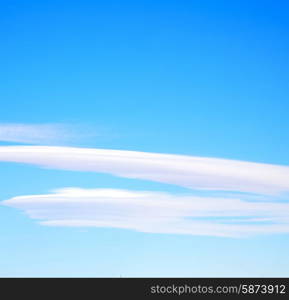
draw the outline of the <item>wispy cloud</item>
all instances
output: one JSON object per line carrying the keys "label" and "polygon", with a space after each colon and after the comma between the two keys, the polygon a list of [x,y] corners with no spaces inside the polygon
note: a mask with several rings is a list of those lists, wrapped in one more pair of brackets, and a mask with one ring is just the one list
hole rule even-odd
{"label": "wispy cloud", "polygon": [[[278,198],[278,194],[286,196],[289,191],[289,167],[221,159],[129,151],[64,147],[41,146],[1,146],[0,151],[0,161],[26,163],[48,168],[107,173],[117,176],[174,184],[191,189],[190,195],[180,195],[158,192],[97,189],[91,190],[72,188],[58,190],[51,194],[14,197],[1,203],[23,210],[32,218],[40,219],[41,224],[53,226],[87,226],[124,228],[147,232],[202,235],[227,236],[243,236],[259,234],[282,233],[289,233],[289,203]],[[206,190],[211,197],[198,197],[195,193],[195,189]],[[214,191],[221,191],[223,196],[216,197]],[[232,196],[232,192],[245,193],[238,196]],[[252,195],[259,194],[258,198]]]}
{"label": "wispy cloud", "polygon": [[106,173],[128,178],[133,178],[153,181],[177,185],[193,189],[242,192],[262,194],[266,195],[288,193],[289,191],[289,166],[282,166],[213,158],[163,154],[128,151],[66,147],[38,146],[2,146],[0,149],[0,161],[25,163],[32,164],[48,168]]}
{"label": "wispy cloud", "polygon": [[2,123],[0,126],[0,141],[5,142],[10,142],[26,144],[51,145],[63,145],[67,143],[81,140],[85,136],[84,131],[81,127],[76,125],[62,124],[24,124],[6,123]]}
{"label": "wispy cloud", "polygon": [[14,197],[1,203],[22,210],[30,217],[39,220],[41,224],[49,226],[101,227],[125,228],[143,232],[200,235],[232,237],[238,237],[262,234],[289,233],[289,203],[258,202],[246,201],[235,198],[198,197],[189,195],[179,195],[159,192],[133,191],[110,189],[93,189],[65,188],[50,194]]}

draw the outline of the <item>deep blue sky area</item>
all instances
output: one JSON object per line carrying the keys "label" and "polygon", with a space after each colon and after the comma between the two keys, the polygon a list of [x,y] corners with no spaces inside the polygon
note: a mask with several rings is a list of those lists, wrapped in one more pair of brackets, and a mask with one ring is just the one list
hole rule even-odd
{"label": "deep blue sky area", "polygon": [[108,142],[115,148],[144,149],[150,151],[173,152],[212,156],[220,156],[276,163],[288,163],[287,148],[283,146],[288,140],[288,99],[289,6],[288,1],[1,1],[1,100],[3,112],[1,118],[3,122],[83,122],[96,124],[100,131],[110,132],[117,142],[108,141],[108,137],[99,138],[95,145],[105,147]]}
{"label": "deep blue sky area", "polygon": [[[289,164],[289,0],[190,1],[181,0],[99,1],[30,1],[0,0],[0,123],[42,124],[51,123],[77,124],[94,138],[82,140],[79,146],[215,157],[284,165]],[[11,208],[0,207],[0,276],[288,276],[289,264],[288,256],[289,248],[288,235],[264,236],[246,239],[235,239],[139,233],[120,229],[77,229],[40,226],[21,212]],[[20,195],[46,193],[54,189],[70,186],[89,188],[105,187],[174,190],[178,188],[155,183],[131,181],[106,175],[40,169],[36,167],[0,162],[0,200]]]}

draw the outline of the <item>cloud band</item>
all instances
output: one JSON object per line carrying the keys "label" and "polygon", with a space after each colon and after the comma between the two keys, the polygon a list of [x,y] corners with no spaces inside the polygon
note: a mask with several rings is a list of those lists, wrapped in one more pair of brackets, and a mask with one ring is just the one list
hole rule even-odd
{"label": "cloud band", "polygon": [[22,196],[3,201],[4,205],[23,210],[31,218],[40,220],[41,224],[49,226],[94,227],[109,227],[130,229],[144,232],[178,234],[203,235],[230,237],[240,237],[260,234],[289,233],[289,219],[288,215],[289,203],[253,202],[232,198],[221,198],[199,197],[188,195],[179,195],[160,192],[133,191],[110,189],[90,189],[66,188],[47,194]]}
{"label": "cloud band", "polygon": [[24,163],[32,164],[48,168],[82,171],[106,173],[121,177],[141,179],[177,185],[187,188],[193,189],[227,191],[233,191],[269,195],[289,192],[289,166],[283,166],[231,160],[177,155],[115,150],[63,147],[41,146],[2,146],[0,149],[0,161]]}

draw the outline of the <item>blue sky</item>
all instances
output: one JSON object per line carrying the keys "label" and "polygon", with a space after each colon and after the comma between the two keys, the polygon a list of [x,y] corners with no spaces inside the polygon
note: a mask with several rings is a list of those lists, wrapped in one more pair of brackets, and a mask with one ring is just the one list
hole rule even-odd
{"label": "blue sky", "polygon": [[[58,146],[123,150],[218,158],[284,166],[286,173],[289,163],[288,151],[289,147],[289,58],[289,7],[286,1],[42,1],[0,1],[0,78],[1,82],[0,95],[0,146],[37,145],[37,141],[31,142],[31,127],[42,134],[39,144],[49,147]],[[288,276],[289,264],[289,233],[271,233],[238,238],[204,235],[165,233],[151,233],[119,228],[44,226],[19,207],[0,206],[0,276],[271,276]],[[116,172],[91,172],[39,167],[39,164],[14,163],[0,160],[0,201],[27,195],[51,195],[52,191],[70,187],[85,189],[112,189],[138,191],[164,192],[168,194],[207,194],[178,184],[149,180],[141,174],[138,179],[114,176]],[[262,181],[269,189],[276,171],[268,167],[265,174],[272,172],[272,178],[255,177],[251,184]],[[271,196],[269,201],[288,204],[288,188],[285,195]],[[280,189],[288,186],[288,178],[280,175]],[[52,140],[46,137],[43,125],[51,130]],[[10,125],[10,138],[3,130]],[[218,197],[228,197],[228,193],[217,193]],[[243,189],[232,192],[249,192]]]}

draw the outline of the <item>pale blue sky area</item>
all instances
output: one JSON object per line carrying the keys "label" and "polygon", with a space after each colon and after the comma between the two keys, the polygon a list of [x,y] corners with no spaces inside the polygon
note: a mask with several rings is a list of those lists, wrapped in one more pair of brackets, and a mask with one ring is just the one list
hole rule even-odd
{"label": "pale blue sky area", "polygon": [[[186,1],[182,0],[98,1],[17,1],[0,0],[0,123],[43,124],[75,124],[84,134],[83,140],[67,144],[75,146],[205,156],[283,165],[289,166],[289,4],[286,0],[264,1]],[[289,276],[289,237],[286,233],[245,238],[228,238],[170,234],[153,234],[113,228],[67,228],[42,226],[19,210],[9,207],[0,207],[0,276],[193,276],[197,277],[222,276]],[[43,194],[62,187],[107,188],[176,192],[185,190],[176,186],[94,173],[44,169],[29,165],[0,162],[0,200],[22,195]],[[0,140],[0,145],[17,144]]]}

